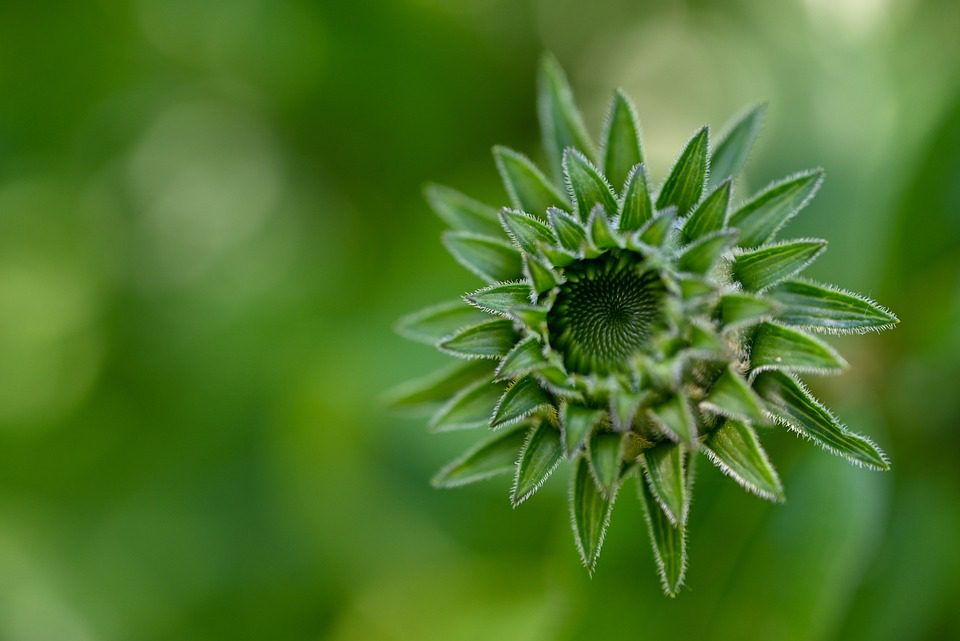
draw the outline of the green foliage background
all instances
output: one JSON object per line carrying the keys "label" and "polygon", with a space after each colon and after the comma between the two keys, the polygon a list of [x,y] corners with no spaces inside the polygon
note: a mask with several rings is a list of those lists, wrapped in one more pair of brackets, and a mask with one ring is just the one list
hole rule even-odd
{"label": "green foliage background", "polygon": [[[701,2],[442,0],[302,1],[297,0],[0,2],[0,639],[7,641],[219,639],[448,640],[633,639],[934,640],[960,635],[960,465],[960,6],[953,0],[822,0]],[[440,355],[391,334],[397,316],[480,285],[445,254],[419,188],[431,178],[493,202],[505,202],[488,149],[497,142],[537,155],[533,71],[542,49],[554,50],[566,67],[595,134],[611,89],[622,85],[637,103],[655,176],[659,179],[688,135],[705,121],[717,126],[745,103],[769,99],[768,124],[747,173],[752,189],[796,169],[823,165],[828,182],[790,231],[829,238],[832,247],[809,272],[889,304],[903,322],[893,333],[835,340],[853,366],[847,376],[820,381],[815,391],[855,429],[873,436],[895,463],[890,474],[863,472],[779,432],[764,440],[785,480],[787,504],[767,505],[701,464],[692,520],[689,586],[675,601],[661,596],[637,501],[622,496],[595,578],[580,569],[569,531],[561,474],[535,500],[512,511],[505,480],[444,493],[428,487],[430,474],[474,440],[472,434],[427,435],[421,418],[391,415],[379,402],[385,388],[441,363]]]}

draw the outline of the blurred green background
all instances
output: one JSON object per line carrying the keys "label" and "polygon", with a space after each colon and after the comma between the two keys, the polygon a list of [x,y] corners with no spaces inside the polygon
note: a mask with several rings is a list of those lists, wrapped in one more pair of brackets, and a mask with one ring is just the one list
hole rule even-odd
{"label": "blurred green background", "polygon": [[[179,0],[20,2],[0,2],[0,641],[64,641],[261,639],[406,640],[754,639],[907,641],[960,638],[960,33],[957,0],[821,0],[705,2],[453,0]],[[661,596],[638,503],[624,492],[595,578],[580,568],[567,520],[565,471],[555,476],[537,499],[514,511],[507,502],[508,479],[443,493],[427,485],[432,472],[475,440],[476,434],[427,435],[422,418],[391,414],[380,402],[385,389],[443,363],[443,357],[390,332],[398,315],[479,286],[441,249],[438,223],[421,200],[421,184],[433,179],[504,205],[489,149],[500,142],[539,156],[534,103],[534,66],[545,48],[564,63],[595,134],[611,89],[621,85],[637,102],[654,175],[661,177],[687,136],[704,121],[719,126],[745,103],[769,100],[768,122],[740,193],[797,169],[825,166],[826,187],[788,232],[829,238],[832,247],[810,274],[873,295],[903,319],[896,332],[835,341],[854,366],[849,374],[814,386],[853,428],[873,436],[893,457],[888,475],[857,470],[779,431],[764,440],[784,478],[789,501],[776,507],[749,496],[702,461],[692,519],[689,585],[675,601]]]}

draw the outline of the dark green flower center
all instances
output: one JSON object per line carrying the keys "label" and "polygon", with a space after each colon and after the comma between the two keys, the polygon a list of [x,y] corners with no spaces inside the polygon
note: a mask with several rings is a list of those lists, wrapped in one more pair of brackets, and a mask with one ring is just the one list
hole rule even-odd
{"label": "dark green flower center", "polygon": [[663,285],[656,271],[643,271],[639,264],[639,256],[630,252],[612,252],[599,258],[576,263],[565,270],[566,280],[548,316],[548,324],[552,343],[563,355],[566,368],[581,373],[605,373],[628,370],[628,359],[640,350],[649,339],[653,325],[659,317]]}

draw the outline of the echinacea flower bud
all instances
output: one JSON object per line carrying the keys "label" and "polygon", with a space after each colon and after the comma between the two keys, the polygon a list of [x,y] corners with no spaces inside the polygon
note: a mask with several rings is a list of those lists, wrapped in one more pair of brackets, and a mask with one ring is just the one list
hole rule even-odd
{"label": "echinacea flower bud", "polygon": [[783,501],[783,487],[758,438],[756,426],[780,425],[859,465],[885,471],[887,456],[867,438],[848,430],[807,390],[798,375],[840,372],[847,363],[817,335],[887,330],[899,321],[892,313],[867,298],[802,278],[798,275],[826,249],[825,240],[775,240],[778,231],[812,199],[824,177],[821,170],[798,172],[733,205],[732,181],[746,159],[763,117],[762,105],[737,118],[712,147],[707,126],[694,133],[658,190],[649,183],[634,107],[623,93],[615,93],[598,154],[584,127],[563,72],[552,58],[545,58],[540,77],[539,113],[553,181],[521,153],[497,146],[493,153],[510,202],[499,211],[446,187],[428,186],[427,201],[450,228],[443,241],[455,259],[487,284],[457,301],[434,306],[399,321],[399,333],[462,359],[459,364],[404,387],[393,399],[399,405],[441,404],[429,423],[435,431],[488,427],[493,433],[434,477],[435,486],[452,487],[512,472],[511,499],[515,507],[533,495],[565,459],[571,463],[570,507],[575,541],[588,572],[595,568],[618,490],[629,477],[635,476],[664,590],[673,597],[682,584],[686,565],[686,526],[696,454],[701,453],[748,491],[770,500]]}

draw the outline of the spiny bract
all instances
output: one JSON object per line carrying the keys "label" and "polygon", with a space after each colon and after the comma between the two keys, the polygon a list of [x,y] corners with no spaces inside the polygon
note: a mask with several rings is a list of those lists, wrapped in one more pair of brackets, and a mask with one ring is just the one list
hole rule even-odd
{"label": "spiny bract", "polygon": [[614,94],[598,152],[586,131],[561,68],[548,56],[539,71],[539,114],[552,181],[523,154],[498,146],[493,152],[511,204],[499,211],[445,187],[430,185],[426,192],[432,208],[451,228],[442,239],[455,259],[488,284],[454,302],[438,305],[402,319],[397,329],[408,338],[433,344],[463,362],[403,388],[393,398],[400,406],[443,402],[429,423],[434,431],[489,427],[493,434],[438,473],[433,482],[438,487],[452,487],[512,472],[511,500],[515,507],[533,495],[564,459],[573,465],[569,501],[576,546],[588,571],[594,571],[620,484],[635,474],[663,587],[672,596],[683,583],[686,563],[685,527],[693,482],[693,457],[700,452],[747,490],[774,502],[783,500],[783,487],[758,438],[756,427],[780,425],[863,467],[886,470],[888,459],[869,439],[848,430],[803,385],[797,375],[837,373],[847,365],[838,353],[815,335],[888,329],[898,322],[894,315],[867,298],[799,277],[799,273],[824,251],[827,241],[816,239],[774,240],[779,229],[810,201],[822,181],[822,170],[802,171],[770,185],[732,208],[732,182],[747,156],[764,112],[761,105],[735,120],[711,148],[707,126],[693,134],[658,190],[653,189],[646,170],[635,109],[623,93]]}

